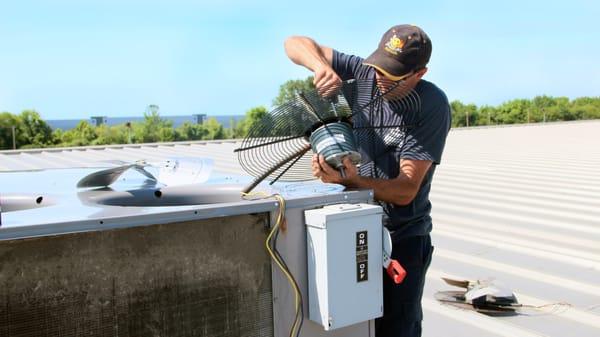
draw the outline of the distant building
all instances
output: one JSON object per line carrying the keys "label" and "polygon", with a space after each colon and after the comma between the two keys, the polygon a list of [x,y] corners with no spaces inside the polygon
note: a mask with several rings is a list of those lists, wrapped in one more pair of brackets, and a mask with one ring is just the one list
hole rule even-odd
{"label": "distant building", "polygon": [[206,121],[207,117],[207,115],[205,114],[193,114],[192,117],[193,117],[193,121],[197,124],[202,124]]}
{"label": "distant building", "polygon": [[104,125],[102,124],[107,124],[107,117],[105,116],[93,116],[89,119],[91,119],[91,124],[97,126]]}

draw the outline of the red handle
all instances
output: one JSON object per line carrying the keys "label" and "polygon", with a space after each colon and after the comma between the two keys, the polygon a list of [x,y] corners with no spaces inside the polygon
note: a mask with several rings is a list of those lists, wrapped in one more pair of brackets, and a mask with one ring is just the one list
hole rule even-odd
{"label": "red handle", "polygon": [[397,260],[391,260],[389,265],[386,270],[388,274],[396,284],[401,284],[404,279],[406,275],[406,271],[404,269]]}

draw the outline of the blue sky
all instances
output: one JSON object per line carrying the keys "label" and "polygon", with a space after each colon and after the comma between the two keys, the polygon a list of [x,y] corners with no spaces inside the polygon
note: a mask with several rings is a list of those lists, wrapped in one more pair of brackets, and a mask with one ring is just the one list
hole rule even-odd
{"label": "blue sky", "polygon": [[451,100],[457,99],[467,103],[495,105],[512,98],[530,98],[542,94],[567,97],[600,96],[600,2],[591,0],[553,1],[469,1],[465,0],[443,1],[251,1],[131,0],[77,1],[73,0],[25,1],[3,1],[0,5],[0,110],[18,113],[24,109],[34,108],[46,119],[88,118],[93,115],[122,116],[141,115],[148,104],[158,104],[162,115],[186,115],[203,112],[211,115],[240,114],[257,105],[269,106],[283,81],[310,76],[308,71],[291,63],[284,54],[283,41],[288,35],[307,35],[324,44],[345,52],[365,56],[372,52],[384,31],[396,23],[410,23],[420,25],[433,41],[433,53],[426,78],[444,89]]}

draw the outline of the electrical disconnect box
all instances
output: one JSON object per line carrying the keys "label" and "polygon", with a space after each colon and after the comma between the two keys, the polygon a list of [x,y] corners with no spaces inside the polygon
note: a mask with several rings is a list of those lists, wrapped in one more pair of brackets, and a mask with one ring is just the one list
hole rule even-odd
{"label": "electrical disconnect box", "polygon": [[332,330],[383,316],[382,255],[382,207],[366,204],[341,204],[326,206],[322,208],[305,211],[307,230],[308,293],[309,319],[323,325],[325,330]]}

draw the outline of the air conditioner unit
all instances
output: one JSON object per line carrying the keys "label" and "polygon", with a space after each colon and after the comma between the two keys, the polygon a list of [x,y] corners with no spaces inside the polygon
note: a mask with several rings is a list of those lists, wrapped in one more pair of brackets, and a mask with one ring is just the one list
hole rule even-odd
{"label": "air conditioner unit", "polygon": [[[287,279],[275,266],[265,249],[265,240],[280,206],[274,199],[242,200],[238,193],[229,193],[232,185],[248,183],[238,176],[212,178],[204,184],[165,188],[149,185],[138,177],[126,177],[107,189],[76,189],[76,182],[91,169],[65,169],[44,171],[0,173],[2,192],[18,197],[20,193],[42,203],[27,207],[26,202],[11,208],[4,201],[0,231],[0,281],[3,291],[0,297],[0,336],[211,336],[288,336],[294,319],[294,296]],[[378,207],[365,205],[373,200],[369,190],[344,191],[339,187],[313,182],[290,184],[279,183],[274,190],[285,196],[287,225],[278,237],[278,249],[298,283],[305,303],[314,305],[314,292],[309,289],[310,278],[309,263],[318,272],[318,262],[337,254],[349,254],[330,268],[332,273],[342,266],[344,274],[351,273],[347,280],[348,296],[360,293],[364,296],[377,293],[373,284],[381,281],[380,234],[376,235]],[[370,320],[377,315],[376,297],[360,316],[345,312],[338,314],[340,294],[330,290],[328,313],[333,316],[332,325],[306,319],[299,336],[358,337],[374,335],[374,325]],[[358,283],[356,265],[360,247],[355,240],[361,231],[368,235],[368,280]],[[325,247],[307,246],[307,222],[311,232],[309,242],[324,232],[329,237]],[[361,204],[358,209],[345,205],[342,209],[325,206],[338,204]],[[335,212],[355,219],[335,220]],[[324,228],[310,219],[326,218]],[[310,260],[305,253],[313,250],[316,260]],[[328,273],[327,282],[335,281],[336,274]],[[346,232],[350,239],[338,235],[338,230]],[[305,317],[309,317],[309,308],[305,306]],[[307,219],[305,211],[314,212]]]}

